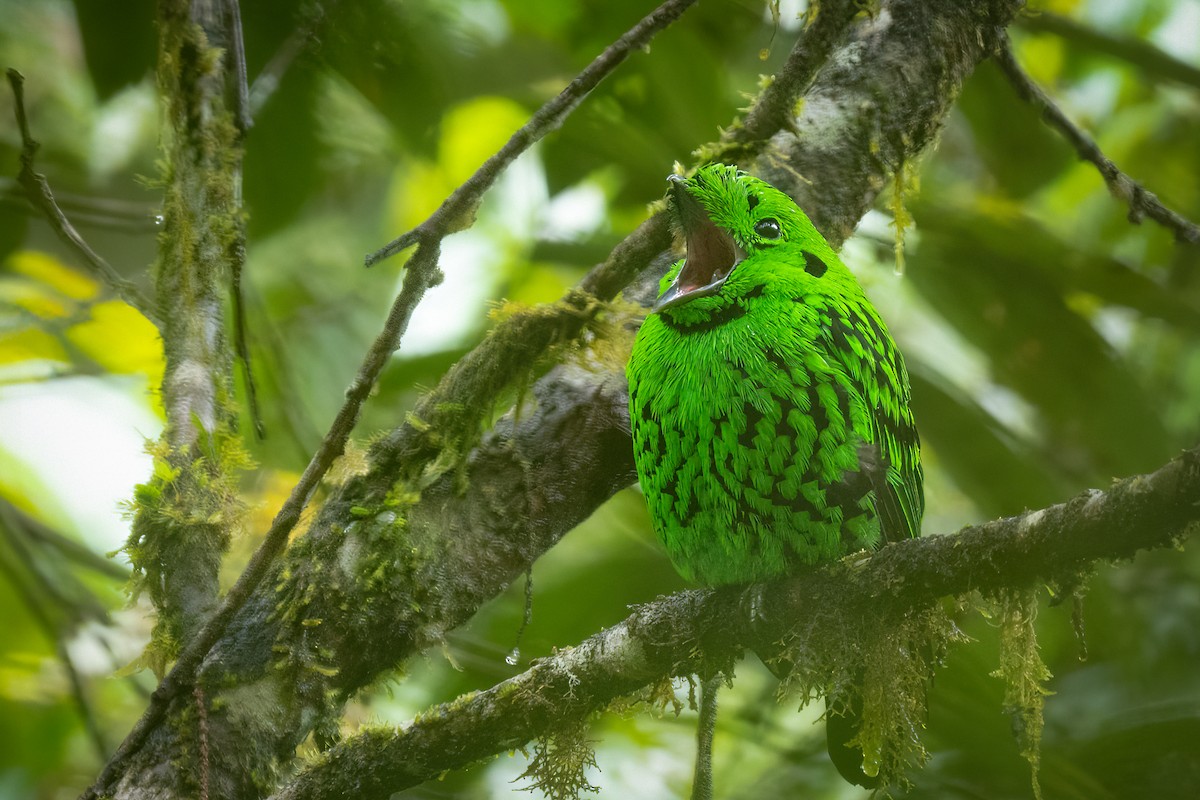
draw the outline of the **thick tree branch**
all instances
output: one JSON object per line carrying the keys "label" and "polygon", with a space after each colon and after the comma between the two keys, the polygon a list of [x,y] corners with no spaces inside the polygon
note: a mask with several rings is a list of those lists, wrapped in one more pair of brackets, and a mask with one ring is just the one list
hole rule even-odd
{"label": "thick tree branch", "polygon": [[1094,140],[1073,123],[1049,97],[1021,68],[1014,57],[1010,43],[1006,36],[995,56],[997,63],[1020,97],[1040,111],[1045,122],[1059,132],[1076,151],[1080,159],[1092,163],[1100,173],[1112,195],[1129,206],[1128,220],[1139,224],[1146,215],[1174,233],[1178,242],[1193,244],[1200,243],[1200,226],[1163,205],[1153,193],[1127,175],[1105,156]]}
{"label": "thick tree branch", "polygon": [[17,69],[8,68],[7,75],[13,93],[16,118],[22,141],[18,181],[30,202],[41,211],[59,238],[81,257],[97,277],[123,300],[161,328],[160,319],[152,304],[134,283],[125,279],[81,237],[59,206],[44,175],[34,170],[34,157],[41,144],[32,138],[24,105],[23,76]]}
{"label": "thick tree branch", "polygon": [[1132,557],[1138,550],[1170,546],[1181,540],[1200,520],[1200,447],[1184,454],[1154,473],[1123,479],[1104,492],[1092,490],[1056,506],[963,529],[955,535],[931,536],[887,546],[876,555],[854,564],[845,561],[782,581],[757,595],[764,604],[753,620],[741,590],[690,590],[644,605],[624,621],[490,689],[443,705],[401,730],[372,730],[338,745],[279,794],[276,800],[311,800],[350,795],[378,799],[489,756],[521,747],[623,697],[672,677],[687,676],[740,658],[746,649],[769,655],[786,638],[791,653],[820,648],[824,631],[862,627],[864,610],[897,618],[927,607],[943,596],[1026,588],[1076,575],[1098,561]]}
{"label": "thick tree branch", "polygon": [[[233,389],[233,350],[226,335],[225,296],[236,285],[246,250],[241,185],[245,113],[244,67],[237,0],[164,0],[158,5],[159,42],[157,76],[165,107],[166,186],[155,293],[160,310],[165,367],[160,391],[167,418],[152,477],[135,493],[136,512],[127,549],[140,588],[149,594],[159,612],[147,657],[164,665],[176,656],[198,662],[197,640],[210,630],[219,601],[218,571],[240,511],[237,472],[244,466]],[[147,710],[84,797],[100,793],[166,710],[166,702],[178,689],[167,677],[152,695]]]}

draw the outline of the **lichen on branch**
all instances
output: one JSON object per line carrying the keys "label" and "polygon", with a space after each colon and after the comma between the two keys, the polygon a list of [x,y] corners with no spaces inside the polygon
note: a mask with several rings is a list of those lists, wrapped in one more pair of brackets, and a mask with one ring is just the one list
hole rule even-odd
{"label": "lichen on branch", "polygon": [[237,432],[237,410],[233,392],[232,355],[226,335],[225,297],[245,245],[239,187],[242,154],[239,127],[225,97],[230,68],[224,42],[223,4],[174,0],[159,4],[160,45],[157,77],[164,102],[163,219],[155,277],[155,291],[166,365],[160,394],[167,418],[162,440],[150,447],[155,459],[154,474],[136,490],[132,505],[133,527],[127,550],[134,568],[134,591],[146,587],[159,615],[147,660],[160,673],[209,615],[217,600],[219,566],[241,517],[237,476],[250,465]]}

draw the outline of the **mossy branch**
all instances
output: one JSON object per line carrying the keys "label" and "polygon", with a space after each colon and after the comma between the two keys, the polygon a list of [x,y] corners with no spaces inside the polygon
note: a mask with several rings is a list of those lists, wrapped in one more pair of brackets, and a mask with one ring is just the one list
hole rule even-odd
{"label": "mossy branch", "polygon": [[[945,596],[979,592],[1027,591],[1043,583],[1059,581],[1099,562],[1132,557],[1138,550],[1175,546],[1200,522],[1200,451],[1197,447],[1150,474],[1125,478],[1106,491],[1089,491],[1059,505],[962,529],[959,533],[895,543],[856,563],[849,559],[776,583],[763,591],[734,589],[685,591],[640,607],[621,623],[537,663],[527,671],[486,690],[427,711],[404,729],[373,729],[336,746],[276,796],[277,800],[306,800],[351,794],[364,798],[382,798],[491,755],[519,748],[536,738],[672,676],[687,676],[739,658],[747,648],[767,657],[786,639],[789,652],[821,651],[824,640],[862,625],[864,613],[898,618],[926,609]],[[750,592],[762,603],[751,618]]]}

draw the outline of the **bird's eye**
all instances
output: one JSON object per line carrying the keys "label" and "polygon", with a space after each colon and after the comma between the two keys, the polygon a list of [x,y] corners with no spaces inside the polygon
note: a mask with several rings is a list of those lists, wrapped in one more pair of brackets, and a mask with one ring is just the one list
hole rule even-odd
{"label": "bird's eye", "polygon": [[765,218],[755,223],[754,228],[755,233],[761,238],[772,240],[780,238],[782,234],[779,224],[774,218]]}

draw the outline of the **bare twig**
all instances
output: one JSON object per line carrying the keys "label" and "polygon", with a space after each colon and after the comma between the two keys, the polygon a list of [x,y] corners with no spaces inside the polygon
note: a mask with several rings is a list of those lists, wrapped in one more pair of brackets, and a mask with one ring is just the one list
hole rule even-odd
{"label": "bare twig", "polygon": [[371,266],[431,236],[440,238],[469,226],[481,197],[511,162],[551,131],[558,127],[573,109],[634,50],[643,47],[660,31],[680,17],[697,0],[667,0],[607,48],[580,73],[554,98],[539,109],[524,126],[514,133],[507,143],[451,194],[431,216],[419,225],[366,257],[365,264]]}
{"label": "bare twig", "polygon": [[234,326],[234,339],[238,360],[241,365],[249,416],[257,438],[261,441],[267,437],[262,419],[258,401],[256,383],[252,367],[248,341],[244,292],[242,284],[242,276],[246,260],[244,242],[240,242],[233,259],[231,282],[232,309]]}
{"label": "bare twig", "polygon": [[1016,26],[1032,32],[1053,34],[1092,50],[1125,61],[1151,76],[1174,81],[1196,88],[1200,88],[1200,69],[1167,53],[1142,39],[1126,36],[1116,36],[1082,24],[1074,19],[1046,11],[1038,11],[1019,15],[1015,21]]}
{"label": "bare twig", "polygon": [[141,292],[135,284],[121,276],[111,265],[93,250],[75,229],[56,202],[52,191],[44,175],[33,170],[34,158],[40,144],[32,138],[25,109],[23,92],[24,76],[16,69],[8,68],[7,76],[13,92],[16,118],[22,141],[18,181],[25,190],[30,201],[40,209],[58,236],[81,256],[96,275],[122,299],[158,326],[159,321],[151,303]]}
{"label": "bare twig", "polygon": [[230,76],[234,84],[232,88],[234,117],[243,138],[253,124],[250,106],[246,61],[239,0],[223,0],[228,44],[232,51],[232,68]]}
{"label": "bare twig", "polygon": [[12,527],[20,527],[29,537],[55,549],[63,557],[81,566],[116,580],[128,580],[129,576],[128,570],[111,560],[96,553],[89,548],[67,537],[33,517],[27,514],[6,500],[0,499],[0,519],[5,521]]}
{"label": "bare twig", "polygon": [[316,4],[312,10],[307,12],[308,18],[297,27],[292,32],[253,81],[249,91],[248,104],[251,117],[256,116],[277,89],[283,77],[293,62],[314,39],[317,32],[337,4],[338,0],[326,0],[326,2]]}
{"label": "bare twig", "polygon": [[900,541],[857,563],[840,562],[785,579],[753,594],[762,604],[753,624],[748,624],[744,590],[738,587],[684,591],[639,607],[625,621],[538,662],[528,670],[485,691],[429,711],[401,731],[371,730],[340,743],[272,800],[306,800],[351,795],[368,800],[384,798],[450,770],[523,745],[568,720],[581,719],[614,701],[672,676],[684,676],[739,659],[747,648],[769,655],[786,639],[792,652],[801,652],[830,632],[860,625],[866,608],[889,620],[932,604],[943,596],[1037,586],[1062,580],[1098,561],[1132,557],[1138,550],[1172,546],[1200,522],[1200,451],[1197,447],[1150,474],[1126,478],[1105,491],[1090,490],[1065,503],[963,529],[956,534]]}
{"label": "bare twig", "polygon": [[[158,210],[149,205],[101,197],[91,197],[62,192],[58,192],[54,196],[60,208],[65,212],[70,212],[74,223],[80,227],[96,227],[131,234],[154,233],[158,228],[157,216]],[[0,176],[0,204],[10,205],[23,214],[42,216],[42,211],[30,199],[25,189],[14,179]]]}
{"label": "bare twig", "polygon": [[1121,171],[1100,149],[1094,140],[1073,123],[1049,97],[1021,68],[1014,57],[1010,43],[1006,37],[995,55],[997,63],[1020,97],[1040,111],[1044,120],[1070,142],[1080,158],[1095,165],[1113,195],[1129,206],[1129,221],[1139,223],[1147,216],[1173,232],[1178,242],[1194,244],[1200,243],[1200,227],[1176,212],[1164,206],[1153,193]]}
{"label": "bare twig", "polygon": [[[76,668],[61,631],[47,610],[47,601],[69,610],[75,606],[56,590],[53,583],[40,573],[36,566],[34,557],[24,546],[17,532],[17,525],[22,525],[8,512],[16,509],[0,507],[0,537],[6,540],[17,561],[27,566],[24,574],[7,558],[0,558],[0,571],[6,574],[10,583],[45,636],[54,646],[57,658],[63,666],[77,710],[98,757],[102,759],[108,754],[108,745],[84,686],[83,681]],[[41,592],[31,586],[25,574],[32,575]]]}
{"label": "bare twig", "polygon": [[[242,282],[242,276],[246,261],[244,234],[239,236],[231,258],[231,292],[235,350],[242,370],[249,416],[257,438],[261,440],[266,436],[257,398],[257,390],[250,357]],[[232,54],[232,69],[230,75],[233,85],[231,93],[234,99],[233,115],[239,130],[239,139],[243,140],[253,123],[251,113],[240,8],[238,0],[224,0],[225,26]],[[240,161],[235,170],[235,207],[242,208],[242,171]]]}

